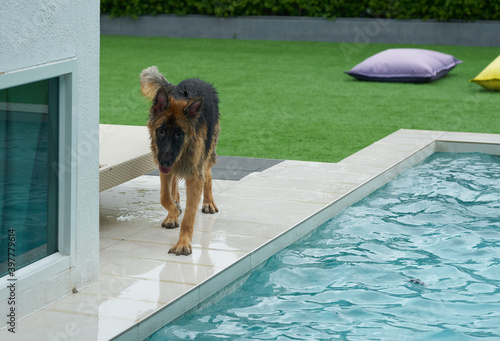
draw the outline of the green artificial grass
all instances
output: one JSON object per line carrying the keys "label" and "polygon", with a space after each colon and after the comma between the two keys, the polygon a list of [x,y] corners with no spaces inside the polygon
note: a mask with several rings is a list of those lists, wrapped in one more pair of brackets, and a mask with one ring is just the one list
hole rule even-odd
{"label": "green artificial grass", "polygon": [[[217,151],[219,155],[330,162],[336,162],[401,128],[491,133],[500,133],[499,115],[500,93],[488,91],[469,81],[500,54],[500,47],[471,47],[435,45],[356,44],[336,43],[159,38],[112,36],[101,36],[100,123],[131,125],[146,125],[150,103],[140,95],[139,74],[145,68],[155,64],[169,81],[175,84],[186,78],[197,77],[214,84],[220,94],[221,134]],[[430,49],[450,54],[463,61],[445,77],[435,82],[423,84],[384,83],[359,81],[343,73],[373,54],[393,47],[414,47]]]}

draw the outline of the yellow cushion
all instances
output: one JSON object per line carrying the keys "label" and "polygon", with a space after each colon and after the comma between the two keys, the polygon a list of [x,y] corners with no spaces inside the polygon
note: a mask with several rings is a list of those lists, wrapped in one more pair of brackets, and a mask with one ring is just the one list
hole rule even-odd
{"label": "yellow cushion", "polygon": [[500,56],[499,56],[494,60],[482,71],[473,79],[469,80],[476,83],[482,86],[487,89],[492,90],[500,91]]}

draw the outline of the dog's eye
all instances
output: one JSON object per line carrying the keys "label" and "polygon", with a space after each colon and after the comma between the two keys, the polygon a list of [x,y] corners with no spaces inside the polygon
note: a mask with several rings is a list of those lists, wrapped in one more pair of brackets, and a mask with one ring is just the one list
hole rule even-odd
{"label": "dog's eye", "polygon": [[165,131],[164,127],[158,127],[156,131],[157,135],[164,135]]}
{"label": "dog's eye", "polygon": [[176,130],[175,133],[175,138],[178,139],[182,139],[184,135],[184,132],[183,131],[179,129],[180,130]]}

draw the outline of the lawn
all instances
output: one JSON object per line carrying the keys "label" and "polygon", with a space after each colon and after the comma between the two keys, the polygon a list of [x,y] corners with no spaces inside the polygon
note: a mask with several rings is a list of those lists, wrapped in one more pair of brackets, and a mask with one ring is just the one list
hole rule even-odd
{"label": "lawn", "polygon": [[[332,162],[336,162],[400,128],[495,133],[500,133],[500,93],[488,91],[469,81],[500,54],[500,47],[471,47],[436,45],[353,44],[341,43],[265,41],[127,37],[120,36],[101,36],[100,123],[131,125],[146,125],[149,106],[145,98],[140,95],[139,74],[146,67],[156,65],[169,81],[175,84],[186,78],[197,77],[214,84],[219,93],[221,118],[221,136],[217,151],[219,155]],[[463,61],[444,78],[432,83],[422,84],[383,83],[359,81],[343,73],[366,58],[385,49],[396,47],[414,47],[430,49],[450,54]]]}

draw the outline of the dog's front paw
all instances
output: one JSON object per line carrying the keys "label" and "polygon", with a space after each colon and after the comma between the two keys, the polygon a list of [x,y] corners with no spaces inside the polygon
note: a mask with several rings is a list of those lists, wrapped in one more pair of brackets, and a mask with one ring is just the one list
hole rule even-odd
{"label": "dog's front paw", "polygon": [[162,227],[170,229],[179,227],[178,217],[182,214],[182,209],[178,202],[174,201],[175,204],[178,211],[174,214],[173,214],[169,212],[167,216],[163,222],[162,223]]}
{"label": "dog's front paw", "polygon": [[203,213],[209,214],[213,214],[219,211],[218,210],[218,209],[214,202],[209,202],[211,203],[203,203],[202,210]]}
{"label": "dog's front paw", "polygon": [[169,214],[162,223],[162,227],[169,229],[171,229],[179,227],[178,217],[174,218]]}
{"label": "dog's front paw", "polygon": [[175,253],[176,256],[183,255],[189,255],[192,253],[192,249],[190,244],[186,243],[181,243],[179,242],[173,247],[169,250],[169,253]]}

